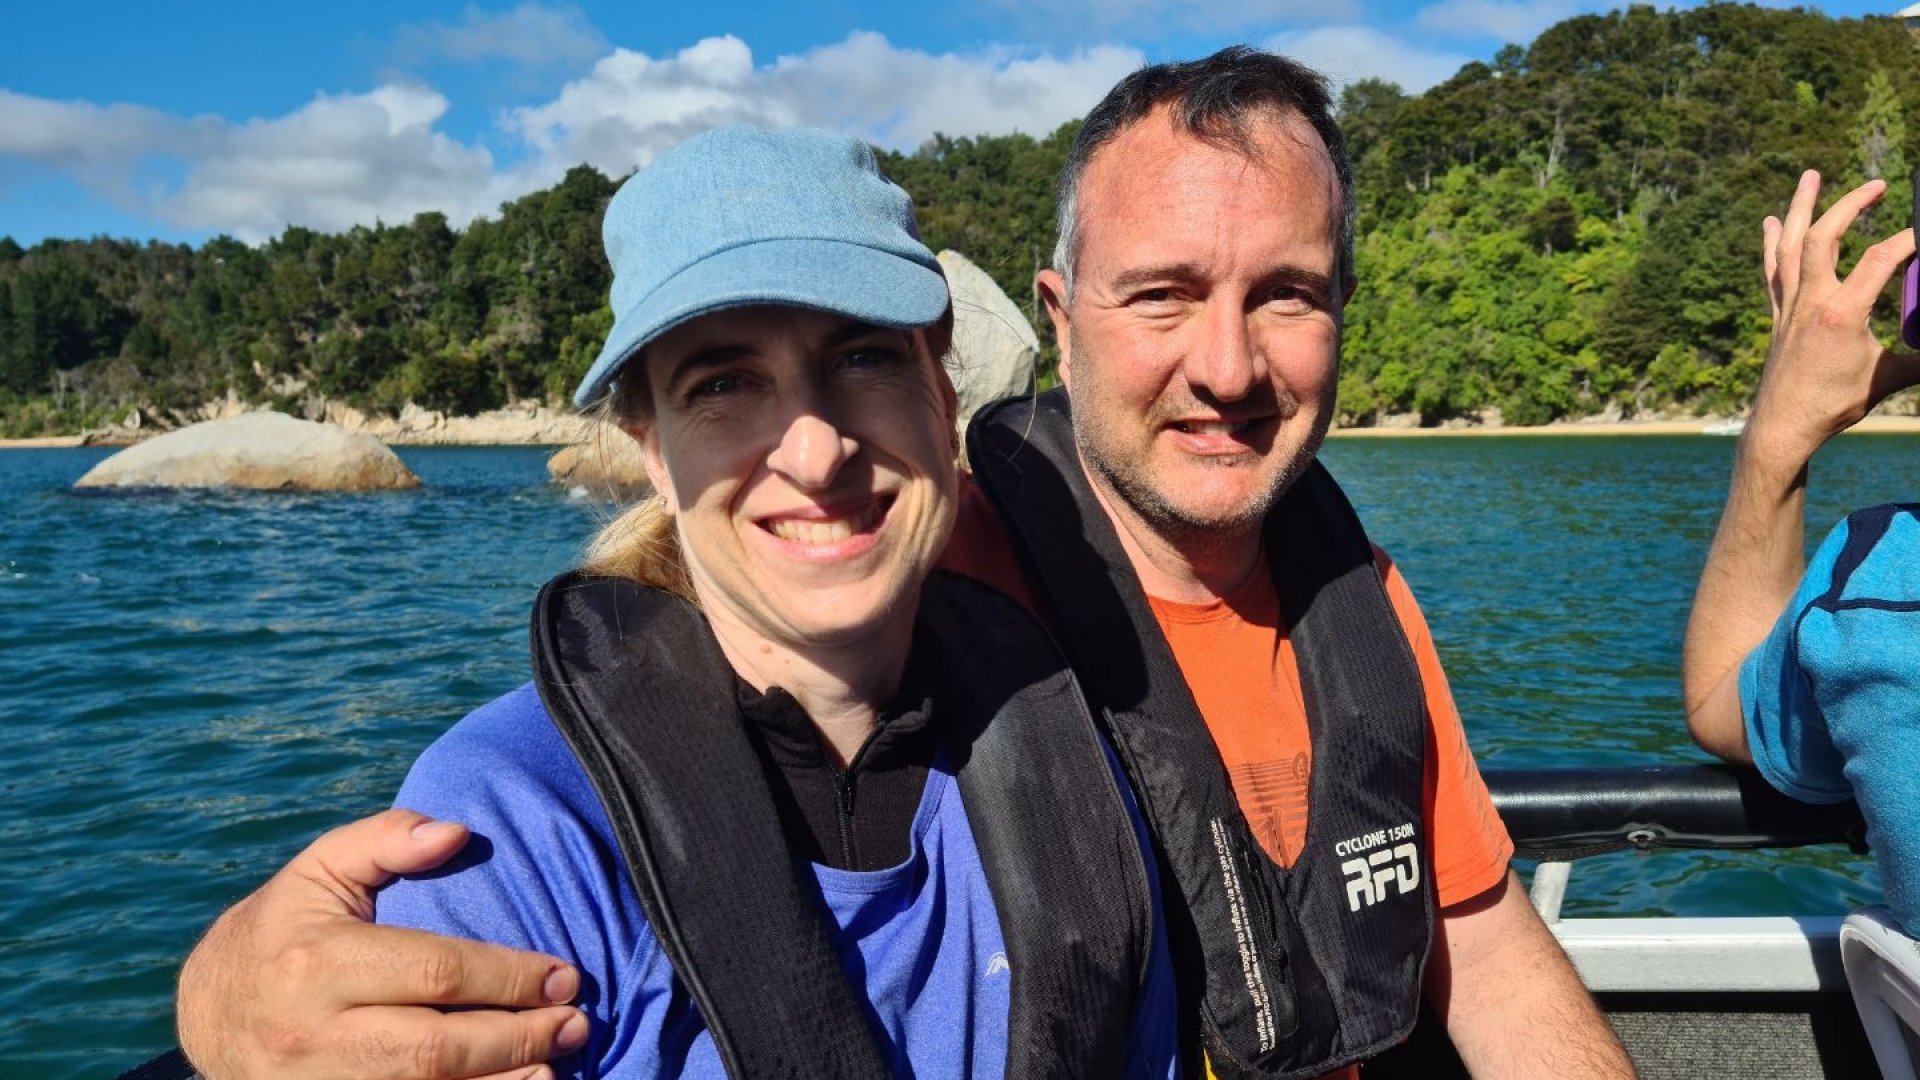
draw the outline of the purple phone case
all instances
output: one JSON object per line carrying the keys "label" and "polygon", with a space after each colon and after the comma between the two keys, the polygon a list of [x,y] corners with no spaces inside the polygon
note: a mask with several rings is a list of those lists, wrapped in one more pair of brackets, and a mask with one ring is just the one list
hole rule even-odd
{"label": "purple phone case", "polygon": [[[1901,337],[1909,348],[1920,349],[1920,257],[1909,261],[1902,298],[1900,325],[1902,329]],[[1914,188],[1914,200],[1911,223],[1916,236],[1920,238],[1920,169],[1916,169],[1913,180]]]}
{"label": "purple phone case", "polygon": [[1906,345],[1920,350],[1920,258],[1909,261],[1903,294],[1901,324],[1903,329],[1902,336]]}

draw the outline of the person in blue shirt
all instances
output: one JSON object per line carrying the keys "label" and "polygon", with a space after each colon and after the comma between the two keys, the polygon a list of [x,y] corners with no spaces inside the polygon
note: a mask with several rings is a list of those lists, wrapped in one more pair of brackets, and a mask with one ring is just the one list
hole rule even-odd
{"label": "person in blue shirt", "polygon": [[1819,175],[1804,173],[1785,218],[1764,222],[1764,267],[1773,313],[1772,341],[1761,384],[1738,448],[1729,495],[1699,586],[1686,634],[1683,678],[1689,729],[1700,746],[1732,762],[1752,762],[1772,786],[1803,801],[1827,803],[1858,799],[1892,912],[1911,934],[1920,926],[1920,702],[1920,506],[1882,506],[1856,512],[1834,528],[1809,562],[1803,560],[1802,533],[1807,466],[1815,451],[1895,391],[1920,383],[1920,355],[1883,347],[1869,328],[1870,308],[1916,249],[1911,228],[1872,245],[1843,279],[1836,270],[1842,236],[1862,211],[1883,197],[1885,182],[1875,180],[1843,195],[1816,220]]}
{"label": "person in blue shirt", "polygon": [[[691,138],[625,182],[605,218],[616,325],[575,400],[598,403],[640,444],[656,494],[604,528],[579,570],[543,591],[534,620],[535,681],[468,715],[419,758],[397,805],[468,826],[476,842],[440,872],[400,878],[378,896],[379,922],[480,939],[559,956],[579,970],[585,1047],[554,1066],[565,1076],[653,1078],[784,1074],[1000,1078],[1004,1075],[1169,1077],[1178,1073],[1173,980],[1143,823],[1063,666],[1032,663],[1048,640],[1014,602],[935,568],[958,514],[954,392],[940,363],[952,313],[938,263],[917,237],[908,196],[882,176],[864,143],[823,133],[723,129]],[[1046,900],[1044,876],[1067,867],[1111,892]],[[1091,754],[1055,776],[1032,775],[1034,762],[1077,743]],[[1004,700],[972,692],[1003,670],[1018,676]],[[1034,791],[1082,791],[1085,801],[1048,809]],[[1027,819],[1048,823],[1046,836],[1020,838]],[[1006,726],[1041,720],[1027,744]]]}

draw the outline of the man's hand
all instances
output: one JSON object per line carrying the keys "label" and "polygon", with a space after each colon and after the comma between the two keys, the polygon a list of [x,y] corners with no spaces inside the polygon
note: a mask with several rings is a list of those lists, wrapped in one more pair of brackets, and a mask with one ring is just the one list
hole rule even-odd
{"label": "man's hand", "polygon": [[[589,1028],[584,1014],[566,1005],[579,990],[578,972],[554,958],[406,929],[372,925],[375,890],[398,874],[433,869],[466,843],[466,828],[402,810],[391,810],[324,834],[257,891],[221,915],[188,958],[179,978],[177,1005],[180,1045],[207,1080],[263,1080],[267,1078],[417,1078],[423,1080],[551,1077],[545,1061],[584,1046]],[[432,1006],[492,1006],[446,1013]]]}
{"label": "man's hand", "polygon": [[1844,280],[1837,274],[1841,240],[1858,215],[1884,195],[1885,183],[1876,180],[1847,193],[1815,221],[1821,179],[1812,171],[1803,174],[1784,221],[1769,216],[1763,223],[1763,267],[1773,318],[1772,344],[1750,418],[1740,441],[1726,505],[1697,590],[1684,644],[1683,693],[1690,732],[1702,747],[1730,761],[1751,761],[1738,694],[1738,666],[1779,617],[1804,571],[1804,493],[1808,460],[1828,439],[1855,423],[1889,394],[1920,382],[1920,356],[1883,349],[1868,321],[1873,303],[1916,247],[1911,228],[1871,246]]}
{"label": "man's hand", "polygon": [[1426,978],[1427,999],[1444,1020],[1457,1052],[1475,1080],[1553,1077],[1569,1080],[1631,1080],[1636,1073],[1624,1049],[1553,936],[1532,907],[1511,870],[1503,883],[1478,897],[1442,910]]}

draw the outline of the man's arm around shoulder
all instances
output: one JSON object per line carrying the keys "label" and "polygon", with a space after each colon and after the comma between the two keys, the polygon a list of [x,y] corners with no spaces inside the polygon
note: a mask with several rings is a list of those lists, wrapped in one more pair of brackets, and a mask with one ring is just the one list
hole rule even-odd
{"label": "man's arm around shoulder", "polygon": [[[325,834],[252,895],[223,914],[191,954],[180,976],[177,1003],[180,1044],[206,1080],[253,1080],[259,1078],[383,1077],[434,1080],[552,1077],[543,1061],[583,1046],[589,1031],[585,1016],[564,1004],[578,992],[578,972],[550,957],[389,926],[371,926],[374,890],[397,874],[423,871],[443,863],[466,843],[466,829],[403,810],[391,810]],[[493,1006],[470,1011],[442,1012],[449,1005]]]}

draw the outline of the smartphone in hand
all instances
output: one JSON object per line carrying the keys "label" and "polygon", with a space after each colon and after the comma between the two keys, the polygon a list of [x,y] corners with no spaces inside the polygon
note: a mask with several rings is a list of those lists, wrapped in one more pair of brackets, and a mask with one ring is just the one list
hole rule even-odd
{"label": "smartphone in hand", "polygon": [[[1902,341],[1910,348],[1920,349],[1920,257],[1909,260],[1902,297],[1900,324]],[[1916,237],[1920,237],[1920,169],[1916,169],[1914,176],[1914,205],[1912,217],[1912,224]]]}

